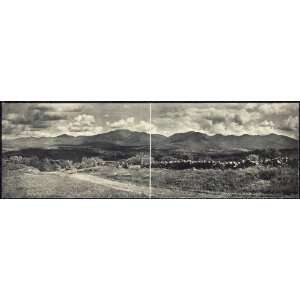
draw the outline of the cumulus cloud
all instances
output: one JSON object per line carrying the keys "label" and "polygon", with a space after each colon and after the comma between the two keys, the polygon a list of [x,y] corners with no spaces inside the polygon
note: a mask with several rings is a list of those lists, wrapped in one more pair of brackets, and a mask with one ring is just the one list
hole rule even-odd
{"label": "cumulus cloud", "polygon": [[230,135],[255,134],[265,135],[272,133],[283,134],[297,139],[299,128],[298,104],[294,103],[206,103],[184,104],[180,103],[164,104],[152,104],[152,119],[156,133],[160,133],[166,135],[170,135],[178,132],[193,131],[200,131],[211,135],[218,134]]}
{"label": "cumulus cloud", "polygon": [[78,116],[74,118],[74,121],[70,123],[69,128],[70,131],[78,132],[83,131],[87,131],[91,129],[91,127],[95,125],[95,120],[94,116],[90,115],[82,114],[83,115],[78,115]]}
{"label": "cumulus cloud", "polygon": [[[299,128],[299,107],[297,103],[152,103],[152,117],[151,132],[160,134],[169,135],[180,132],[193,131],[203,132],[210,135],[219,134],[229,135],[256,134],[265,134],[276,133],[298,138]],[[149,113],[150,109],[149,104],[139,103],[135,104],[113,103],[5,103],[2,105],[3,111],[3,119],[2,123],[3,135],[8,137],[33,136],[53,136],[65,133],[73,135],[91,135],[118,129],[128,129],[133,131],[150,132]]]}
{"label": "cumulus cloud", "polygon": [[19,133],[20,133],[24,130],[25,126],[21,124],[15,124],[13,123],[9,120],[3,120],[2,123],[2,133],[5,135],[9,135],[16,132]]}
{"label": "cumulus cloud", "polygon": [[35,103],[31,105],[32,110],[33,109],[36,109],[44,111],[48,111],[67,112],[81,112],[84,106],[82,104],[78,103]]}
{"label": "cumulus cloud", "polygon": [[134,131],[149,132],[150,130],[150,126],[149,122],[142,120],[138,122],[137,123],[134,117],[127,117],[129,118],[119,120],[114,122],[107,121],[106,124],[107,127],[113,130],[114,129],[128,129]]}
{"label": "cumulus cloud", "polygon": [[114,122],[107,121],[106,124],[108,126],[114,129],[122,129],[127,128],[133,126],[134,122],[134,117],[130,117],[126,119],[122,119]]}
{"label": "cumulus cloud", "polygon": [[67,130],[71,133],[83,133],[88,134],[88,135],[101,133],[103,131],[103,127],[102,126],[98,126],[97,127],[95,118],[93,115],[81,114],[77,116],[76,116],[73,121],[69,123]]}

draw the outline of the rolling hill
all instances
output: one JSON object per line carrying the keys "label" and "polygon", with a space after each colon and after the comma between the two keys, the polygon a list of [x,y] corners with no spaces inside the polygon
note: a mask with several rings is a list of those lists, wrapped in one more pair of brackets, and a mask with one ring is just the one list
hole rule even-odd
{"label": "rolling hill", "polygon": [[175,134],[169,137],[169,145],[174,147],[174,145],[176,149],[182,149],[193,152],[210,151],[234,151],[246,151],[258,149],[274,148],[275,149],[293,149],[298,147],[298,141],[289,137],[280,135],[273,134],[265,135],[249,135],[245,134],[240,136],[230,135],[225,136],[225,135],[218,134],[211,136],[203,133],[197,132],[190,132]]}
{"label": "rolling hill", "polygon": [[[298,140],[286,136],[273,134],[265,135],[240,135],[242,136],[216,134],[212,136],[199,132],[189,131],[191,132],[177,133],[169,137],[158,134],[152,134],[151,139],[153,149],[186,151],[191,152],[216,151],[247,151],[257,149],[264,149],[268,148],[281,149],[296,149],[298,146]],[[20,138],[12,140],[3,140],[3,150],[16,150],[30,148],[39,148],[46,149],[59,148],[63,146],[71,147],[76,146],[98,149],[111,149],[115,148],[120,149],[123,147],[138,148],[144,148],[150,146],[150,136],[148,133],[132,131],[126,129],[122,130],[117,130],[92,136],[80,136],[76,137],[65,134],[54,137],[28,138]]]}

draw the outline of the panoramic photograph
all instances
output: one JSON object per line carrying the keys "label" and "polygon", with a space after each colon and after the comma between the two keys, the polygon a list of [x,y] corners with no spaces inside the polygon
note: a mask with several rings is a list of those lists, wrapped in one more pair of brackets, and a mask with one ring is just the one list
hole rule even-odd
{"label": "panoramic photograph", "polygon": [[158,196],[162,198],[170,197],[175,198],[298,198],[299,175],[298,171],[299,123],[299,103],[293,103],[176,103],[152,103],[152,114],[151,125],[152,139],[151,156],[153,160],[151,170],[151,181],[152,189],[164,189]]}
{"label": "panoramic photograph", "polygon": [[64,102],[22,102],[16,103],[2,102],[2,198],[200,198],[299,198],[299,156],[299,103],[256,103],[238,102],[231,103],[203,102],[188,103],[178,102],[127,103],[84,102],[80,103]]}
{"label": "panoramic photograph", "polygon": [[150,105],[142,103],[38,103],[2,103],[2,198],[146,198],[150,198],[149,173],[150,125],[149,121]]}

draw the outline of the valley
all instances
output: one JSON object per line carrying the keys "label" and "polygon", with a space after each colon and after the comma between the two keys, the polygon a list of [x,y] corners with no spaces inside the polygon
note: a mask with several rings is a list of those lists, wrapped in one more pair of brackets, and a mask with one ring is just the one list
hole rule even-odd
{"label": "valley", "polygon": [[276,135],[256,136],[247,135],[239,136],[208,135],[198,132],[190,132],[175,134],[169,137],[158,135],[151,135],[151,159],[150,155],[150,136],[146,133],[127,130],[117,130],[111,132],[90,136],[75,137],[67,135],[45,138],[25,138],[3,141],[2,158],[2,193],[5,198],[65,198],[221,198],[267,198],[296,197],[298,192],[297,170],[298,164],[298,141],[289,137]]}

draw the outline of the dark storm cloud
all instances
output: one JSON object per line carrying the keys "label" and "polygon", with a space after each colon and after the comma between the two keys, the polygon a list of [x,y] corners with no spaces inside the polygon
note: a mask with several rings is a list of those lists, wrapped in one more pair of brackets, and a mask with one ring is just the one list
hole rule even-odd
{"label": "dark storm cloud", "polygon": [[234,122],[239,125],[242,125],[243,123],[243,122],[242,118],[238,115],[236,114],[233,119],[233,123]]}
{"label": "dark storm cloud", "polygon": [[25,121],[27,122],[29,121],[32,125],[32,127],[37,127],[41,125],[42,123],[46,124],[52,121],[64,120],[67,119],[67,114],[58,112],[49,111],[44,108],[35,108],[31,110],[25,115]]}
{"label": "dark storm cloud", "polygon": [[[16,112],[8,113],[3,117],[7,120],[13,125],[27,125],[28,128],[34,128],[45,129],[52,126],[51,122],[55,121],[64,120],[68,118],[66,112],[55,111],[54,107],[44,106],[40,106],[36,104],[28,107],[28,109],[22,112]],[[9,128],[13,128],[12,126]]]}

